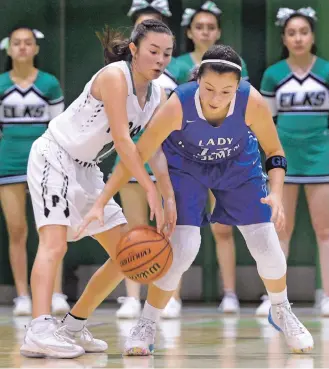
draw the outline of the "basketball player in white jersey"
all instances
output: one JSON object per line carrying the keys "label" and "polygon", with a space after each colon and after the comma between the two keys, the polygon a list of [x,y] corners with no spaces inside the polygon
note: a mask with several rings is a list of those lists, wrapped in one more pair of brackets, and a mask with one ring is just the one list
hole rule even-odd
{"label": "basketball player in white jersey", "polygon": [[[159,77],[170,61],[173,48],[173,34],[163,22],[148,19],[135,28],[130,41],[122,41],[118,35],[106,30],[103,35],[99,35],[103,44],[105,60],[108,65],[97,73],[86,86],[81,95],[61,114],[50,122],[49,127],[45,134],[33,143],[28,164],[28,183],[31,194],[36,223],[39,233],[39,245],[31,276],[31,283],[33,302],[33,319],[25,335],[24,343],[21,348],[21,354],[32,357],[74,358],[86,352],[99,352],[107,349],[107,344],[100,340],[94,340],[87,328],[79,329],[78,323],[86,317],[72,314],[66,318],[72,321],[73,331],[66,330],[66,325],[58,326],[57,321],[50,314],[51,297],[57,269],[67,250],[67,241],[74,241],[76,229],[104,187],[103,175],[96,164],[116,150],[127,167],[146,191],[152,217],[156,216],[158,229],[163,226],[162,209],[156,189],[145,168],[131,137],[143,129],[161,103],[166,100],[165,92],[153,80]],[[120,208],[112,198],[106,206],[104,222],[100,225],[97,221],[90,225],[80,237],[93,236],[113,259],[116,245],[122,234],[126,220]],[[83,296],[91,292],[97,306],[101,297],[105,298],[123,278],[114,261],[108,260],[93,276]],[[90,298],[87,305],[93,310],[93,302]]]}

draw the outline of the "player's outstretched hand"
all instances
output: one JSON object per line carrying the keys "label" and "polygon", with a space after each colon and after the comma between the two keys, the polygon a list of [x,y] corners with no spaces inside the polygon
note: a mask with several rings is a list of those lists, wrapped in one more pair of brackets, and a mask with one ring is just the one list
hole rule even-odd
{"label": "player's outstretched hand", "polygon": [[78,239],[83,233],[89,224],[94,221],[99,221],[100,226],[104,226],[104,207],[95,203],[91,209],[86,215],[83,220],[81,224],[78,228],[77,232],[74,239]]}
{"label": "player's outstretched hand", "polygon": [[175,199],[171,198],[170,199],[166,199],[164,202],[164,226],[163,231],[167,238],[170,238],[175,228],[177,220],[177,212]]}
{"label": "player's outstretched hand", "polygon": [[150,218],[151,222],[154,218],[156,218],[157,230],[159,233],[162,231],[164,224],[164,218],[162,205],[156,188],[154,184],[150,190],[146,192],[146,194],[148,202],[150,209]]}
{"label": "player's outstretched hand", "polygon": [[267,197],[261,199],[261,202],[270,206],[272,210],[272,215],[271,220],[274,224],[277,231],[281,231],[285,226],[285,215],[283,205],[280,197],[274,193],[270,193]]}

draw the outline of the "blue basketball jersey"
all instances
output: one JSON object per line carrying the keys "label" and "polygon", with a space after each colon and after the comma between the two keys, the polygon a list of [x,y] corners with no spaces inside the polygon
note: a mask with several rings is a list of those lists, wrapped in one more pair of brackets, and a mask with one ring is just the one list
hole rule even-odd
{"label": "blue basketball jersey", "polygon": [[235,96],[232,101],[227,115],[221,125],[216,127],[207,122],[202,112],[199,95],[199,87],[197,82],[191,82],[180,86],[174,90],[181,102],[183,113],[183,118],[182,129],[171,133],[166,142],[172,149],[181,155],[192,161],[215,164],[238,156],[245,148],[248,143],[249,136],[251,133],[245,121],[245,115],[250,89],[250,84],[245,81],[241,81]]}
{"label": "blue basketball jersey", "polygon": [[[175,91],[182,105],[183,114],[182,129],[171,133],[163,143],[162,147],[167,159],[169,172],[175,194],[177,209],[177,224],[200,226],[205,224],[209,221],[232,225],[241,225],[270,222],[271,212],[269,206],[261,203],[260,198],[267,196],[265,177],[262,170],[261,160],[257,139],[245,122],[245,114],[250,91],[250,84],[242,80],[233,99],[226,117],[220,126],[214,128],[204,117],[200,102],[198,82],[192,82],[179,86]],[[213,193],[216,199],[216,204],[211,218],[207,213],[206,209],[209,188]]]}

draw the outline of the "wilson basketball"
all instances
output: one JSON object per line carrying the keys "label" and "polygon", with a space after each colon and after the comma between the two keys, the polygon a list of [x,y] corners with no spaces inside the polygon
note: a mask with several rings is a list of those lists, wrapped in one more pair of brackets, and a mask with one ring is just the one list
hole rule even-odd
{"label": "wilson basketball", "polygon": [[132,280],[143,284],[147,284],[155,281],[165,275],[172,263],[173,259],[173,254],[170,242],[163,234],[158,233],[154,227],[148,226],[138,226],[129,231],[128,233],[123,236],[117,246],[116,253],[116,260],[125,276]]}

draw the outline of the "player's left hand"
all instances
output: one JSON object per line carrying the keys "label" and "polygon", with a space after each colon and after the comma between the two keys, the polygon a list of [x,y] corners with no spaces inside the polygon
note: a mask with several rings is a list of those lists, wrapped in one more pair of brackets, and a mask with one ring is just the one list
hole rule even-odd
{"label": "player's left hand", "polygon": [[177,212],[175,199],[171,198],[170,199],[166,199],[164,202],[164,226],[163,231],[165,235],[169,238],[172,234],[175,228],[177,220]]}
{"label": "player's left hand", "polygon": [[281,199],[277,194],[271,193],[266,197],[261,199],[261,203],[266,204],[270,206],[272,210],[272,215],[271,220],[274,224],[277,231],[281,231],[285,226],[285,215],[283,205]]}

